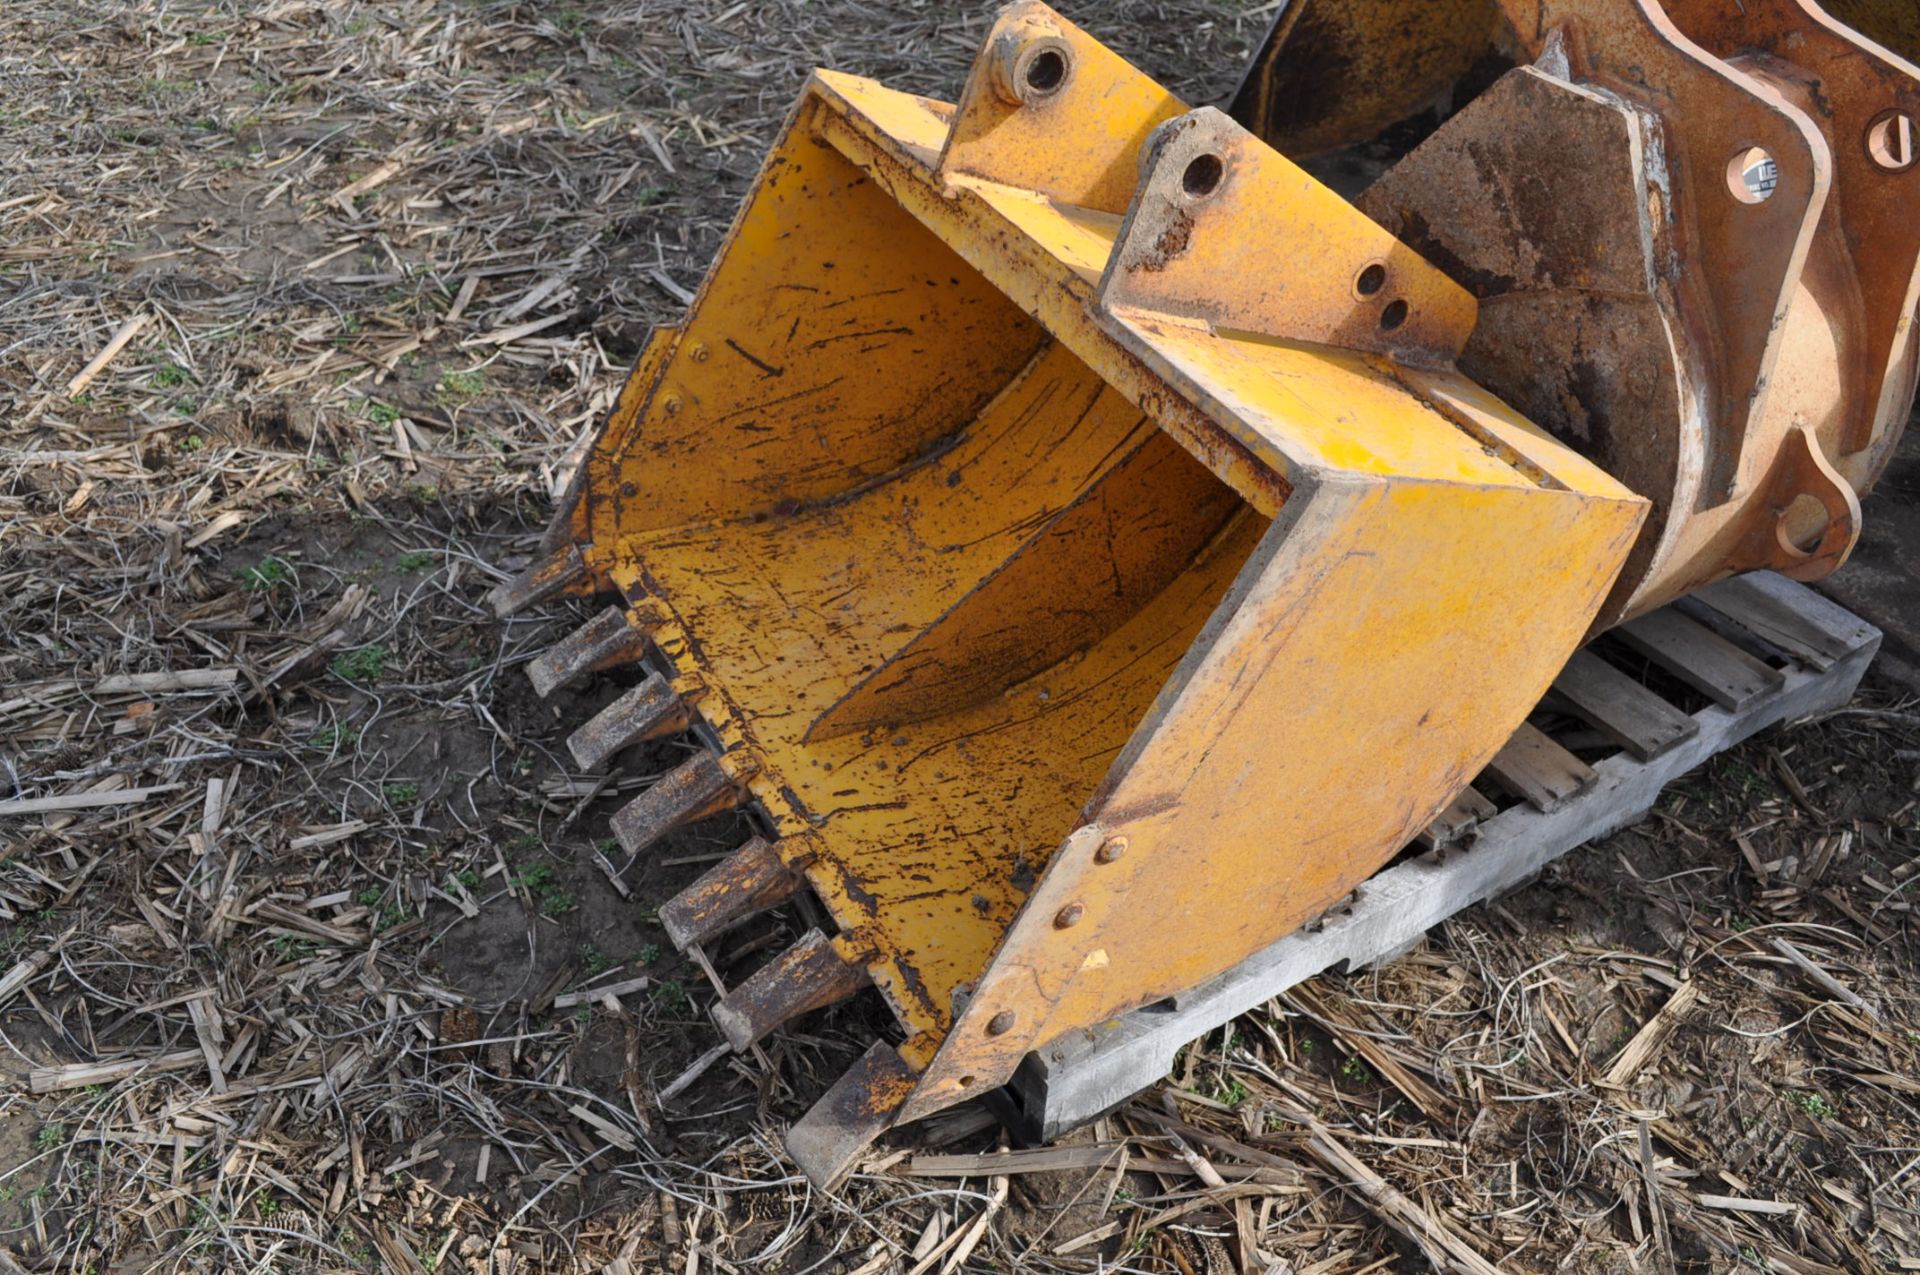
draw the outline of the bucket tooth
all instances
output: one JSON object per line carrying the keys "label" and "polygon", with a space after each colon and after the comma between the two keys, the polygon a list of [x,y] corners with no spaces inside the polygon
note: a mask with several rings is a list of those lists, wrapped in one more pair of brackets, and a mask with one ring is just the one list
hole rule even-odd
{"label": "bucket tooth", "polygon": [[576,543],[544,558],[490,592],[488,599],[496,615],[504,619],[526,608],[541,603],[586,583],[589,573],[581,548]]}
{"label": "bucket tooth", "polygon": [[793,1161],[816,1187],[829,1190],[850,1171],[860,1154],[890,1126],[916,1079],[893,1046],[877,1041],[788,1132],[784,1143]]}
{"label": "bucket tooth", "polygon": [[740,804],[746,797],[719,757],[704,750],[677,767],[616,813],[611,822],[613,832],[627,852],[637,855],[669,832]]}
{"label": "bucket tooth", "polygon": [[820,930],[811,930],[792,947],[750,977],[713,1007],[713,1018],[736,1052],[743,1052],[777,1028],[809,1012],[848,999],[872,981],[865,968],[849,965]]}
{"label": "bucket tooth", "polygon": [[544,699],[554,691],[594,672],[638,659],[645,653],[647,638],[653,626],[643,623],[637,613],[611,606],[531,662],[527,673],[537,692]]}
{"label": "bucket tooth", "polygon": [[658,916],[670,939],[680,951],[710,939],[740,921],[780,904],[799,889],[803,877],[787,866],[774,846],[757,836],[700,877],[661,908]]}
{"label": "bucket tooth", "polygon": [[638,686],[633,687],[570,735],[567,744],[577,763],[585,770],[594,770],[612,755],[633,744],[684,731],[691,721],[691,709],[665,677],[653,672]]}

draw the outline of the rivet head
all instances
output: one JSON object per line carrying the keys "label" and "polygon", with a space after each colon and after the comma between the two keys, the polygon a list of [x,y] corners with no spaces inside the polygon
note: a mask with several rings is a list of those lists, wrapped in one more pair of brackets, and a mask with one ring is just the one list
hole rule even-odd
{"label": "rivet head", "polygon": [[683,404],[681,398],[676,394],[668,393],[662,397],[661,402],[662,409],[669,415],[677,414],[682,408]]}
{"label": "rivet head", "polygon": [[1125,855],[1129,847],[1128,839],[1122,836],[1107,839],[1095,852],[1095,861],[1102,864],[1108,864],[1116,861]]}
{"label": "rivet head", "polygon": [[1070,928],[1076,925],[1083,919],[1085,910],[1081,903],[1075,902],[1062,907],[1056,914],[1054,921],[1055,928],[1062,929]]}
{"label": "rivet head", "polygon": [[695,341],[689,346],[688,355],[693,362],[705,362],[709,356],[709,349],[703,342]]}
{"label": "rivet head", "polygon": [[1016,1015],[1011,1011],[1004,1010],[995,1014],[989,1021],[986,1027],[987,1034],[991,1036],[1003,1035],[1012,1029],[1016,1021]]}
{"label": "rivet head", "polygon": [[632,482],[624,482],[620,488],[620,493],[623,498],[628,499],[636,498],[638,491],[637,485]]}

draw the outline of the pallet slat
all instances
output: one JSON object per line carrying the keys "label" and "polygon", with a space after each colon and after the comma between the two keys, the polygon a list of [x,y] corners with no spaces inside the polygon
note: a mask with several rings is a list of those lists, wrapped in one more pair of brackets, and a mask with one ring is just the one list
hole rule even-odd
{"label": "pallet slat", "polygon": [[1487,771],[1498,783],[1543,812],[1556,810],[1593,782],[1595,771],[1530,723],[1523,723],[1510,740],[1487,766]]}
{"label": "pallet slat", "polygon": [[1773,586],[1770,581],[1754,576],[1744,576],[1715,583],[1692,594],[1692,599],[1823,672],[1857,646],[1857,641],[1832,617]]}
{"label": "pallet slat", "polygon": [[1576,652],[1552,688],[1580,716],[1643,761],[1656,757],[1696,734],[1699,728],[1692,718],[1590,651]]}
{"label": "pallet slat", "polygon": [[1468,837],[1484,820],[1492,818],[1497,812],[1497,806],[1472,786],[1468,786],[1424,829],[1417,836],[1418,843],[1429,850],[1459,843]]}
{"label": "pallet slat", "polygon": [[1729,710],[1740,711],[1764,696],[1777,692],[1783,682],[1782,673],[1674,608],[1665,608],[1624,624],[1612,631],[1621,641],[1670,674]]}

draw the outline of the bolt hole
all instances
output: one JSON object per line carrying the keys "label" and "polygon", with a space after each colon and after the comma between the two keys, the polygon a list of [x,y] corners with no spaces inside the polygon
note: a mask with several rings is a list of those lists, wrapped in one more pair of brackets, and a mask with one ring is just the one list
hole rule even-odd
{"label": "bolt hole", "polygon": [[1224,166],[1219,156],[1209,153],[1202,153],[1189,162],[1184,171],[1182,181],[1183,188],[1188,195],[1198,198],[1210,195],[1218,187],[1224,172]]}
{"label": "bolt hole", "polygon": [[1379,322],[1382,331],[1391,332],[1401,327],[1406,321],[1409,315],[1409,306],[1405,300],[1396,300],[1389,303],[1382,311]]}
{"label": "bolt hole", "polygon": [[1803,492],[1797,495],[1782,513],[1779,520],[1779,537],[1786,544],[1804,554],[1816,551],[1831,525],[1831,519],[1824,504],[1812,494]]}
{"label": "bolt hole", "polygon": [[1030,59],[1025,70],[1024,77],[1026,85],[1036,93],[1050,93],[1060,87],[1066,78],[1067,68],[1066,59],[1060,51],[1050,48],[1042,50]]}
{"label": "bolt hole", "polygon": [[973,1075],[963,1075],[958,1078],[956,1083],[959,1088],[964,1089],[970,1088],[976,1083],[977,1077]]}
{"label": "bolt hole", "polygon": [[1778,185],[1778,165],[1770,153],[1760,147],[1750,147],[1736,154],[1728,163],[1727,178],[1730,191],[1739,202],[1758,205],[1771,198]]}
{"label": "bolt hole", "polygon": [[1354,286],[1356,293],[1362,297],[1370,297],[1379,293],[1385,285],[1387,276],[1386,268],[1381,263],[1373,263],[1361,270],[1355,280]]}
{"label": "bolt hole", "polygon": [[1915,127],[1913,118],[1901,110],[1891,110],[1883,114],[1869,126],[1866,142],[1869,156],[1878,167],[1890,172],[1901,172],[1913,166],[1916,159]]}

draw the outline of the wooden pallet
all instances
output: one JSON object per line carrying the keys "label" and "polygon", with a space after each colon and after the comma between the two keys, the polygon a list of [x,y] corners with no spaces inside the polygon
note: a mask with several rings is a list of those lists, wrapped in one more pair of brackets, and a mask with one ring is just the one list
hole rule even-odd
{"label": "wooden pallet", "polygon": [[1668,783],[1766,727],[1843,705],[1850,699],[1880,643],[1879,631],[1815,592],[1774,575],[1758,574],[1724,582],[1615,631],[1575,656],[1540,707],[1487,769],[1421,836],[1407,854],[1363,884],[1342,906],[1199,988],[1127,1015],[1101,1029],[1075,1034],[1027,1057],[1004,1094],[1015,1131],[1030,1140],[1051,1140],[1164,1078],[1182,1046],[1314,975],[1337,966],[1352,970],[1389,960],[1415,945],[1428,929],[1470,905],[1515,888],[1556,857],[1644,818]]}

